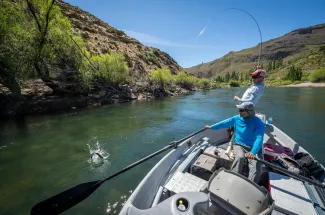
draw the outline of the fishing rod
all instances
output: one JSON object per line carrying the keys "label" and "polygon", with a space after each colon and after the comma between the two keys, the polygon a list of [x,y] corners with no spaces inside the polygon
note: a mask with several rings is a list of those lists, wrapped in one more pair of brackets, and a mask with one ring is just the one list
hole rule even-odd
{"label": "fishing rod", "polygon": [[[225,8],[227,9],[220,10],[219,13],[223,11],[230,10],[235,10],[243,12],[251,17],[254,21],[258,29],[260,38],[260,45],[259,52],[258,61],[257,65],[260,66],[261,57],[262,51],[262,40],[263,42],[262,33],[260,27],[257,21],[253,15],[247,11],[242,9],[236,8]],[[243,86],[237,93],[236,96],[238,96],[238,94],[247,86]]]}
{"label": "fishing rod", "polygon": [[[260,62],[262,51],[262,33],[259,25],[257,21],[254,16],[250,13],[242,9],[236,8],[228,8],[223,10],[235,10],[243,12],[250,16],[254,21],[258,29],[260,37],[260,47],[259,51],[258,64],[256,65],[260,66]],[[238,96],[238,94],[247,86],[243,86],[237,93],[236,96]]]}
{"label": "fishing rod", "polygon": [[262,50],[262,35],[260,27],[257,21],[252,14],[242,9],[236,8],[228,8],[223,10],[237,10],[245,13],[249,15],[254,21],[259,31],[260,39],[260,47],[258,61],[258,65],[260,65],[260,62]]}

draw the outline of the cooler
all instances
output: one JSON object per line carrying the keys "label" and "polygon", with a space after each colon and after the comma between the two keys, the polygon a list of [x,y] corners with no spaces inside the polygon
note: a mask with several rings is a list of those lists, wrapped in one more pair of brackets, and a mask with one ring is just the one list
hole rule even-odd
{"label": "cooler", "polygon": [[289,156],[294,156],[294,154],[290,148],[279,145],[265,143],[263,146],[264,146],[264,160],[271,160],[275,159],[276,156],[280,156],[281,154],[285,154]]}
{"label": "cooler", "polygon": [[199,157],[192,166],[191,169],[191,173],[205,180],[209,180],[209,179],[212,174],[216,169],[216,167],[217,159],[210,156],[209,155],[201,154]]}
{"label": "cooler", "polygon": [[204,152],[203,151],[203,155],[207,155],[216,159],[216,165],[215,170],[219,169],[219,168],[223,167],[227,169],[231,169],[230,168],[232,164],[233,158],[229,158],[226,152],[227,151],[223,149],[215,146],[211,146],[207,148],[206,148]]}

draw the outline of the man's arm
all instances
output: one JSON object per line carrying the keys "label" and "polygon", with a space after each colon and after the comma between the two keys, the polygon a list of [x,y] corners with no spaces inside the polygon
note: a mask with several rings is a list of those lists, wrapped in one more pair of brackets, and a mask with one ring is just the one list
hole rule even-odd
{"label": "man's arm", "polygon": [[237,116],[234,116],[232,117],[222,121],[210,126],[210,129],[215,130],[217,130],[223,128],[227,128],[233,126],[234,126],[236,119]]}
{"label": "man's arm", "polygon": [[256,155],[260,150],[263,144],[264,134],[265,130],[265,126],[263,122],[260,120],[259,119],[258,125],[255,132],[256,134],[256,139],[252,148],[250,152],[251,154]]}

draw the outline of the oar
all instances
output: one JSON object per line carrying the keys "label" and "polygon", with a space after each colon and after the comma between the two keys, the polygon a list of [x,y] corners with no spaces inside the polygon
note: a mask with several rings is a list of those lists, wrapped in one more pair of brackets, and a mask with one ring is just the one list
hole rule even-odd
{"label": "oar", "polygon": [[90,195],[102,184],[107,181],[138,165],[147,160],[155,156],[164,152],[169,149],[177,146],[184,141],[205,130],[206,129],[202,129],[180,140],[171,142],[170,144],[159,150],[133,163],[119,171],[102,180],[99,180],[80,184],[65,191],[56,195],[37,204],[33,207],[31,211],[31,215],[56,215],[61,213],[72,207],[88,197]]}
{"label": "oar", "polygon": [[325,189],[325,185],[321,183],[308,178],[293,172],[291,172],[283,168],[276,165],[260,159],[256,157],[255,156],[254,160],[274,169],[279,171],[280,172],[281,172],[303,182],[307,182],[311,184],[319,187]]}

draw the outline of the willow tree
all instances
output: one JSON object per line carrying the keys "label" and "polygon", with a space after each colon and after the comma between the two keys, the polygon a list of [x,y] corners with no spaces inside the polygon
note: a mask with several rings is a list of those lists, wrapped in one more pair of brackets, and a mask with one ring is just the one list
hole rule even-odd
{"label": "willow tree", "polygon": [[87,62],[85,59],[86,46],[80,37],[73,35],[71,25],[68,20],[61,12],[59,6],[55,4],[55,0],[0,0],[0,82],[8,88],[16,98],[20,96],[20,82],[28,78],[36,77],[40,78],[53,89],[58,88],[50,78],[50,71],[57,71],[59,64],[70,64],[85,77],[89,79],[86,66]]}
{"label": "willow tree", "polygon": [[[76,65],[79,65],[82,60],[82,52],[85,52],[85,45],[80,37],[73,36],[71,25],[67,18],[61,12],[59,6],[55,5],[55,0],[25,0],[30,20],[31,18],[32,28],[35,36],[35,50],[33,58],[33,63],[38,77],[43,79],[45,81],[49,79],[49,67],[56,65],[61,60],[70,61]],[[78,49],[84,49],[82,50],[76,50]]]}
{"label": "willow tree", "polygon": [[17,2],[6,0],[4,0],[0,2],[0,83],[2,84],[10,90],[15,98],[19,98],[21,95],[20,81],[32,76],[33,67],[31,63],[34,50],[33,47],[33,36],[27,27],[29,24],[23,11],[24,8],[21,2]]}

